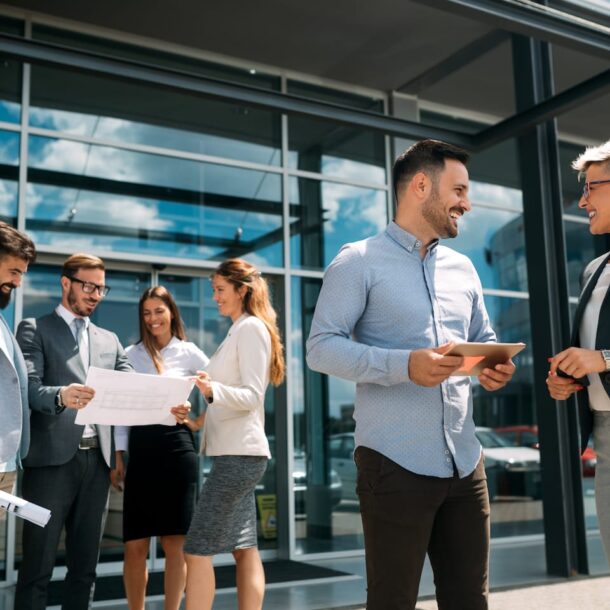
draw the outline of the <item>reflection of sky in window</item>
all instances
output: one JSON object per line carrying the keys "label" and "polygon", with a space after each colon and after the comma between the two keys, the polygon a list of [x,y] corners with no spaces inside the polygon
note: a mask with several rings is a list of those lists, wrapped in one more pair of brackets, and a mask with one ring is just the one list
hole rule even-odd
{"label": "reflection of sky in window", "polygon": [[524,257],[522,223],[515,225],[514,221],[522,215],[515,212],[479,207],[474,207],[472,211],[468,213],[458,221],[459,235],[453,239],[441,240],[443,244],[468,256],[473,263],[481,279],[482,285],[487,288],[520,289],[514,282],[507,282],[506,269],[503,274],[502,262],[514,256],[515,252],[521,251]]}
{"label": "reflection of sky in window", "polygon": [[8,122],[13,123],[18,123],[20,120],[20,110],[21,106],[17,103],[6,101],[0,101],[0,121]]}
{"label": "reflection of sky in window", "polygon": [[157,155],[127,151],[105,146],[100,146],[40,137],[30,137],[29,166],[37,168],[142,184],[184,189],[205,193],[215,193],[253,199],[281,201],[280,179],[278,175],[226,166],[179,159]]}
{"label": "reflection of sky in window", "polygon": [[[386,181],[386,173],[385,168],[369,164],[329,155],[321,155],[320,168],[320,172],[325,175],[334,176],[363,183],[367,183],[383,185]],[[288,163],[290,168],[297,169],[299,164],[299,152],[292,150],[288,152]]]}
{"label": "reflection of sky in window", "polygon": [[591,9],[599,12],[606,15],[606,16],[610,15],[610,0],[565,0],[568,2],[578,7],[583,7]]}
{"label": "reflection of sky in window", "polygon": [[0,164],[18,165],[19,153],[19,146],[20,136],[16,133],[5,131],[0,131]]}
{"label": "reflection of sky in window", "polygon": [[[281,228],[281,177],[275,174],[120,150],[108,147],[37,137],[30,139],[30,167],[141,184],[189,190],[195,194],[195,201],[187,203],[81,189],[53,187],[29,183],[28,188],[28,218],[96,225],[112,232],[112,228],[156,231],[195,236],[204,235],[208,238],[221,238],[227,242],[221,245],[184,243],[158,239],[144,235],[114,237],[91,234],[76,236],[82,247],[90,245],[111,247],[118,250],[136,252],[144,250],[161,252],[166,255],[212,257],[222,253],[228,246],[243,247],[239,254],[258,248],[256,241],[271,232]],[[257,253],[257,263],[281,265],[281,231],[279,237],[270,244],[264,244]],[[62,244],[66,236],[47,231],[36,235],[46,243]],[[258,210],[256,201],[261,201],[264,207]]]}
{"label": "reflection of sky in window", "polygon": [[15,218],[17,215],[18,195],[18,187],[17,182],[3,179],[0,182],[0,216],[7,218]]}
{"label": "reflection of sky in window", "polygon": [[[380,190],[363,188],[344,184],[325,181],[318,182],[295,178],[290,180],[290,203],[305,206],[317,206],[317,201],[300,201],[299,183],[317,184],[321,190],[321,201],[323,222],[323,243],[319,243],[318,247],[323,248],[324,259],[323,266],[328,266],[343,244],[360,240],[374,235],[383,230],[387,223],[386,192]],[[301,238],[298,234],[292,237],[292,247],[293,265],[298,266],[303,264],[301,253]]]}
{"label": "reflection of sky in window", "polygon": [[269,165],[279,165],[281,161],[280,150],[269,146],[220,136],[153,125],[109,117],[97,116],[72,112],[32,107],[30,111],[30,124],[34,126],[83,136],[162,147],[196,153],[242,160]]}

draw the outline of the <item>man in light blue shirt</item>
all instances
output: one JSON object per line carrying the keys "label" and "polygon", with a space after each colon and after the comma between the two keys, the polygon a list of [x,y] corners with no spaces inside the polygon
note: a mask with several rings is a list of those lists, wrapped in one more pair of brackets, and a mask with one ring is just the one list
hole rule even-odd
{"label": "man in light blue shirt", "polygon": [[[489,502],[480,445],[474,433],[470,378],[449,376],[462,365],[462,357],[444,355],[454,342],[492,342],[496,340],[484,304],[480,281],[470,259],[438,243],[439,238],[456,237],[460,218],[471,209],[468,194],[467,152],[433,139],[414,144],[394,162],[393,180],[397,203],[396,218],[381,235],[344,246],[326,271],[307,344],[307,362],[311,369],[357,382],[355,410],[357,485],[363,523],[367,569],[367,610],[415,609],[422,567],[427,551],[434,571],[438,604],[442,609],[486,610],[489,543]],[[484,370],[478,381],[489,392],[503,387],[515,373],[512,361]]]}
{"label": "man in light blue shirt", "polygon": [[[27,396],[27,370],[21,351],[4,317],[0,314],[0,391],[0,490],[9,493],[14,492],[18,466],[26,455],[29,447],[29,412]],[[0,222],[0,309],[5,309],[10,302],[12,291],[19,287],[29,264],[35,260],[36,254],[33,242],[25,235],[4,222]]]}

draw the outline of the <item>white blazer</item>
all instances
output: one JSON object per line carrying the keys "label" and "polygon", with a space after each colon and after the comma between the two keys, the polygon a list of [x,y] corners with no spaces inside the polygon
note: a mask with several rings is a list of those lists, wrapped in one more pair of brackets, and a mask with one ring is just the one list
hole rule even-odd
{"label": "white blazer", "polygon": [[227,455],[247,455],[271,457],[264,427],[264,398],[269,379],[269,373],[271,354],[271,340],[268,330],[262,321],[256,317],[244,314],[233,323],[224,340],[211,358],[206,370],[212,379],[213,401],[208,405],[202,442],[202,451],[208,456]]}

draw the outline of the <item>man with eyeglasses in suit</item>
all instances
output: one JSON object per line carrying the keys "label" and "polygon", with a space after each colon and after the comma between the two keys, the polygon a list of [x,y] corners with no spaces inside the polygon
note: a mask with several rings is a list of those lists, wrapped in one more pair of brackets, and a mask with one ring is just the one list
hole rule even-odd
{"label": "man with eyeglasses in suit", "polygon": [[116,335],[93,324],[89,318],[109,290],[105,283],[105,266],[100,258],[87,254],[73,254],[64,263],[61,276],[62,301],[53,312],[39,318],[22,320],[17,332],[17,339],[25,357],[28,372],[31,437],[29,454],[24,462],[23,498],[52,510],[51,520],[44,529],[25,522],[23,532],[23,556],[16,589],[15,610],[44,610],[47,605],[47,587],[52,575],[62,530],[66,531],[65,552],[67,570],[62,610],[83,610],[91,606],[96,570],[108,499],[111,469],[114,465],[114,448],[110,426],[82,426],[75,423],[77,411],[87,406],[95,392],[84,384],[89,366],[129,372],[132,368]]}
{"label": "man with eyeglasses in suit", "polygon": [[[592,433],[597,459],[595,478],[595,497],[599,527],[606,555],[610,560],[610,251],[587,264],[582,277],[582,290],[579,303],[574,316],[571,346],[554,356],[551,360],[547,383],[550,395],[557,400],[566,400],[577,391],[581,438],[581,451],[585,450]],[[571,165],[586,180],[578,206],[587,212],[590,231],[593,235],[610,234],[610,140],[600,146],[588,148]]]}

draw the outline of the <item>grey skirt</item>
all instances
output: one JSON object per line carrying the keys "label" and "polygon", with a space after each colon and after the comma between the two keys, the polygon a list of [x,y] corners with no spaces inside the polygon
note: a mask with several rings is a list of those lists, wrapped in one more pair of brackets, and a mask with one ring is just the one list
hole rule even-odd
{"label": "grey skirt", "polygon": [[254,491],[257,484],[263,476],[267,466],[268,459],[264,456],[216,456],[209,474],[204,483],[186,538],[184,548],[185,553],[202,556],[209,556],[257,546],[257,523]]}

